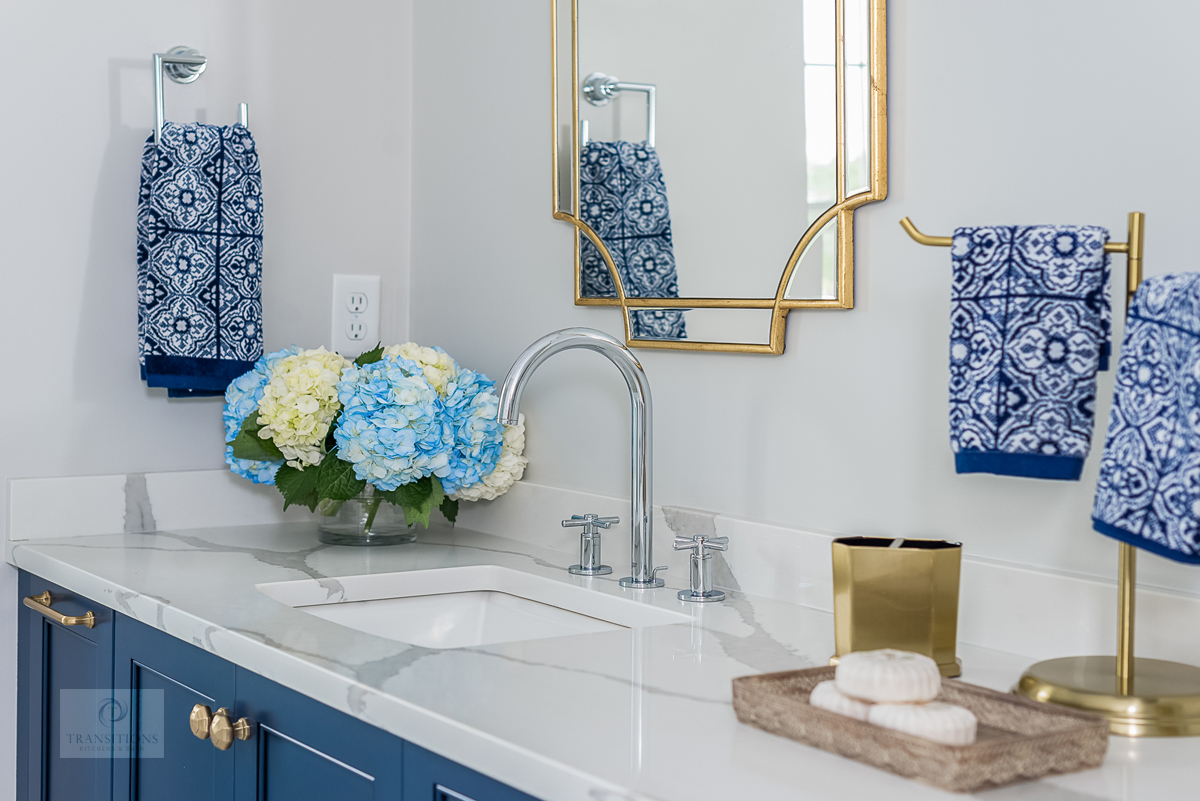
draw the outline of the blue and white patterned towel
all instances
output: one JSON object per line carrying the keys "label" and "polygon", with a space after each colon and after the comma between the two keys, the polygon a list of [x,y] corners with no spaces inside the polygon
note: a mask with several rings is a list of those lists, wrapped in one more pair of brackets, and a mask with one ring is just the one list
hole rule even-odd
{"label": "blue and white patterned towel", "polygon": [[1178,561],[1200,564],[1200,273],[1185,273],[1146,279],[1136,293],[1129,312],[1116,378],[1116,385],[1094,503],[1093,526],[1099,532]]}
{"label": "blue and white patterned towel", "polygon": [[[588,142],[583,151],[580,178],[581,219],[593,229],[609,249],[627,297],[679,297],[666,188],[656,150],[646,142]],[[632,310],[630,314],[631,336],[635,338],[668,339],[687,338],[683,310]],[[599,251],[588,238],[581,240],[581,293],[583,297],[617,297],[617,291],[610,272]]]}
{"label": "blue and white patterned towel", "polygon": [[1107,359],[1111,314],[1108,290],[1108,258],[1103,250],[1109,234],[1101,227],[1047,226],[957,228],[952,245],[953,274],[950,353],[950,428],[957,473],[983,472],[1038,478],[1078,480],[1089,449],[1093,426],[1097,368]]}
{"label": "blue and white patterned towel", "polygon": [[262,353],[261,261],[263,229],[260,168],[253,139],[246,127],[165,123],[159,147],[149,138],[143,152],[137,224],[138,240],[138,338],[142,377],[150,387],[166,387],[172,397],[220,395],[231,380],[252,368]]}

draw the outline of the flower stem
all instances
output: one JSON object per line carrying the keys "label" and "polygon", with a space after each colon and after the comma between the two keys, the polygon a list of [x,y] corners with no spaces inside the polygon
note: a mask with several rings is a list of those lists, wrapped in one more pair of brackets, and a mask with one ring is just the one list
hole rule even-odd
{"label": "flower stem", "polygon": [[380,497],[376,496],[369,499],[366,504],[368,511],[367,517],[363,527],[363,535],[368,537],[371,533],[374,521],[382,500]]}

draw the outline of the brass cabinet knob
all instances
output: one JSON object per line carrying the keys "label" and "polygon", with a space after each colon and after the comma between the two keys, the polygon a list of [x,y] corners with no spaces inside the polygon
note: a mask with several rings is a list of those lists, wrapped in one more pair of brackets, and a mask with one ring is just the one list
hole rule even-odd
{"label": "brass cabinet knob", "polygon": [[214,746],[220,750],[228,750],[232,745],[235,739],[244,741],[250,739],[252,732],[252,726],[249,720],[244,717],[232,722],[227,708],[219,708],[213,716],[210,728],[210,734]]}
{"label": "brass cabinet knob", "polygon": [[212,712],[208,706],[201,704],[196,704],[191,711],[189,718],[189,725],[194,736],[202,740],[210,738],[210,727],[212,720]]}

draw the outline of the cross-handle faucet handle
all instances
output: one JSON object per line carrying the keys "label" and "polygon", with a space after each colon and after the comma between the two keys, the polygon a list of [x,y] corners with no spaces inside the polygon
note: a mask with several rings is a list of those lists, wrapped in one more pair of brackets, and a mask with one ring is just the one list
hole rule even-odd
{"label": "cross-handle faucet handle", "polygon": [[712,572],[712,557],[709,551],[714,550],[726,551],[728,547],[728,537],[712,537],[701,534],[690,536],[676,536],[673,544],[674,550],[690,550],[689,589],[678,592],[678,598],[684,601],[701,603],[725,600],[724,591],[713,589]]}
{"label": "cross-handle faucet handle", "polygon": [[583,515],[572,515],[571,519],[561,521],[562,527],[584,527],[583,534],[588,535],[596,534],[600,528],[607,530],[612,525],[620,523],[620,517],[601,517],[595,514],[590,513]]}
{"label": "cross-handle faucet handle", "polygon": [[728,537],[711,537],[701,534],[690,536],[676,536],[674,543],[674,550],[680,550],[695,549],[695,554],[702,557],[706,549],[725,551],[728,547]]}
{"label": "cross-handle faucet handle", "polygon": [[575,575],[590,576],[605,575],[611,572],[611,567],[601,563],[601,529],[607,529],[611,526],[620,522],[619,517],[603,517],[591,513],[583,515],[572,515],[571,519],[561,521],[561,525],[566,528],[575,527],[582,527],[580,534],[580,562],[567,568],[569,572]]}

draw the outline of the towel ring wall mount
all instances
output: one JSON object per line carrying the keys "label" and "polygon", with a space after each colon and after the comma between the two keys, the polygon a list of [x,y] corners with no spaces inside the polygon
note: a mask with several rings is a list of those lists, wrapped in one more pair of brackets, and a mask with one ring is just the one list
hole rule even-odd
{"label": "towel ring wall mount", "polygon": [[[644,92],[647,97],[646,122],[647,128],[646,143],[654,148],[656,137],[656,103],[657,85],[648,83],[622,82],[614,76],[599,72],[594,72],[587,76],[582,85],[581,94],[590,105],[598,107],[606,106],[611,100],[624,91]],[[583,134],[582,139],[583,144],[588,143],[588,137],[586,121],[582,121]]]}
{"label": "towel ring wall mount", "polygon": [[[172,48],[165,53],[156,53],[152,56],[155,102],[155,116],[154,139],[155,145],[159,144],[165,119],[163,74],[178,84],[189,84],[197,80],[207,67],[207,58],[196,49],[181,45]],[[247,128],[249,124],[249,108],[247,103],[240,103],[239,108],[239,123]]]}

